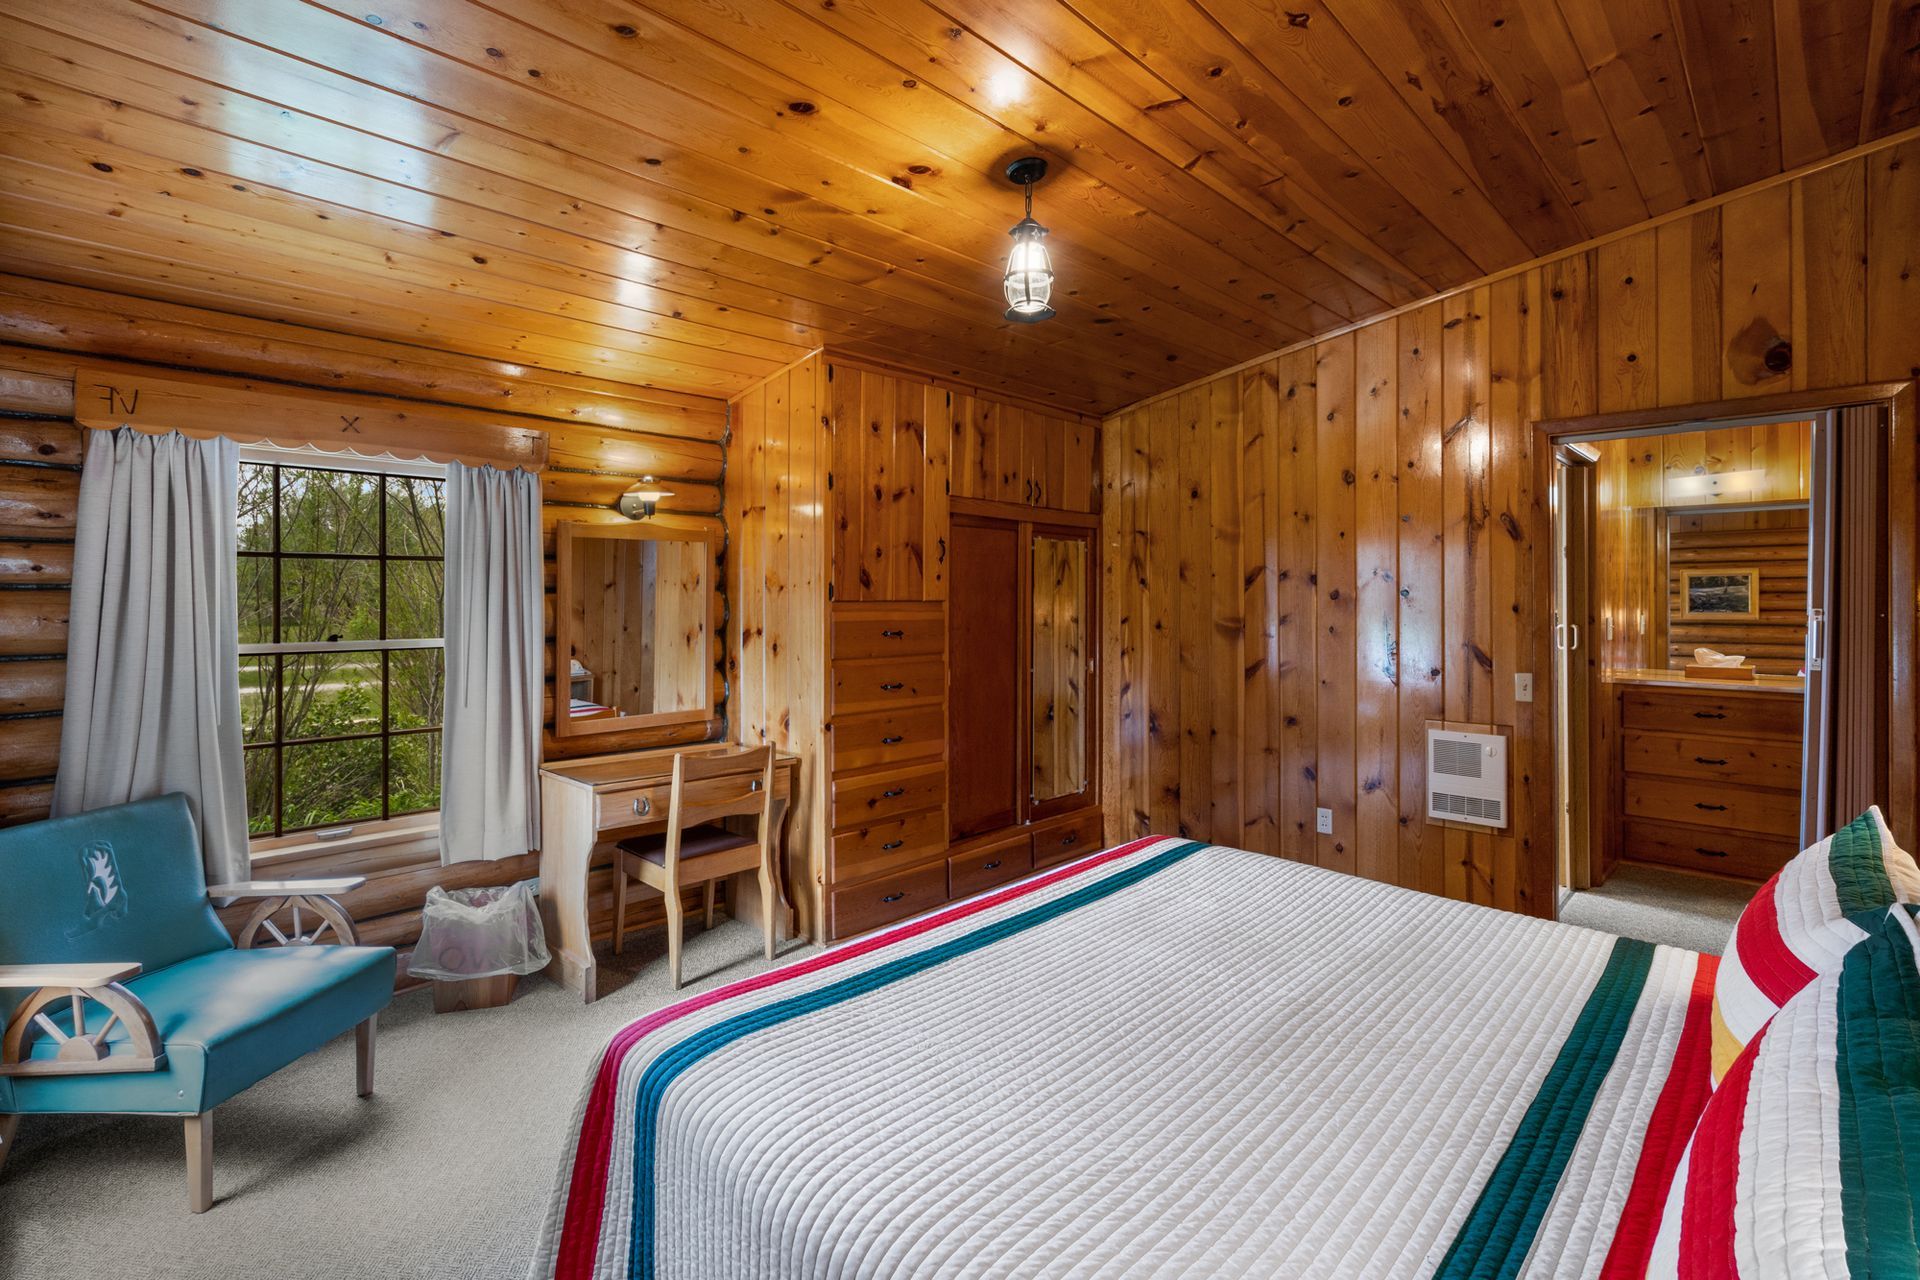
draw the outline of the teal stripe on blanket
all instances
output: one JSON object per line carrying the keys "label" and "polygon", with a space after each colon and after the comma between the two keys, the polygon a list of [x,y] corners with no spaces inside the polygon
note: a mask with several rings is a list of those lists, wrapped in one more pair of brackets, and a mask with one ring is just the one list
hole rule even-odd
{"label": "teal stripe on blanket", "polygon": [[1005,918],[931,948],[909,954],[809,992],[738,1014],[704,1029],[668,1049],[646,1067],[638,1086],[634,1133],[636,1152],[629,1273],[633,1280],[652,1280],[656,1272],[656,1228],[657,1194],[655,1159],[659,1117],[666,1090],[679,1076],[706,1057],[752,1033],[846,1001],[927,970],[947,960],[965,955],[1133,886],[1208,846],[1189,840],[1126,869],[1023,912]]}
{"label": "teal stripe on blanket", "polygon": [[1603,971],[1533,1101],[1436,1273],[1433,1280],[1511,1280],[1527,1259],[1540,1224],[1591,1111],[1596,1094],[1615,1061],[1650,971],[1654,948],[1647,942],[1618,938]]}

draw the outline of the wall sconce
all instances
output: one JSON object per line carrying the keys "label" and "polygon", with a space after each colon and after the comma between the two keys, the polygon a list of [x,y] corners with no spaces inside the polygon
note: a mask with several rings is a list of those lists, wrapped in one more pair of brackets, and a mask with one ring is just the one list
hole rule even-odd
{"label": "wall sconce", "polygon": [[1009,230],[1014,243],[1008,259],[1003,284],[1007,304],[1006,319],[1021,323],[1037,323],[1055,315],[1049,301],[1054,275],[1044,241],[1049,231],[1032,217],[1032,186],[1046,174],[1047,162],[1040,157],[1025,157],[1013,162],[1006,170],[1007,179],[1025,188],[1025,217]]}
{"label": "wall sconce", "polygon": [[663,499],[673,496],[672,491],[660,489],[653,476],[643,476],[640,483],[621,495],[618,501],[618,510],[625,516],[635,521],[650,518],[656,514],[657,504]]}

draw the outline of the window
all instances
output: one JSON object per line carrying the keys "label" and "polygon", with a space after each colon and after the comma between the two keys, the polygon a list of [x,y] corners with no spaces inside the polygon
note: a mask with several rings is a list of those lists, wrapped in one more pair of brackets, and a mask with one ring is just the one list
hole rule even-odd
{"label": "window", "polygon": [[241,692],[250,832],[259,837],[437,809],[440,795],[440,740],[444,687],[442,626],[445,485],[438,468],[397,468],[394,472],[352,471],[298,461],[257,461],[269,451],[246,450],[240,468],[238,587]]}

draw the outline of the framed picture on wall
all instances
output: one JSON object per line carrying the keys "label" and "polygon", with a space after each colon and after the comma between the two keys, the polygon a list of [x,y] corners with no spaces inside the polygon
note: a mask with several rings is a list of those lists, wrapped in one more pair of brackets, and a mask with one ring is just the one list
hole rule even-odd
{"label": "framed picture on wall", "polygon": [[1759,614],[1759,582],[1757,569],[1741,568],[1737,569],[1687,570],[1682,572],[1682,618],[1695,619],[1757,618]]}

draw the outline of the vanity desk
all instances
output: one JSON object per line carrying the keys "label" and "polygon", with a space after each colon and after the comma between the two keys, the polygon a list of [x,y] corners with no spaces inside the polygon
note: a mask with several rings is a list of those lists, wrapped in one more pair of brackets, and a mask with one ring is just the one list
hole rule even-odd
{"label": "vanity desk", "polygon": [[[598,869],[611,867],[615,842],[626,837],[661,832],[667,826],[674,758],[677,753],[717,754],[740,750],[730,743],[636,751],[557,762],[542,768],[543,839],[539,865],[540,895],[551,960],[546,973],[590,1003],[598,997],[590,911],[594,894],[589,876]],[[772,818],[778,830],[776,857],[783,868],[786,864],[791,808],[789,800],[798,782],[799,756],[777,754]],[[728,887],[728,907],[735,918],[758,919],[760,894],[757,876],[749,871],[734,877]],[[688,786],[688,799],[698,801],[700,784]]]}

